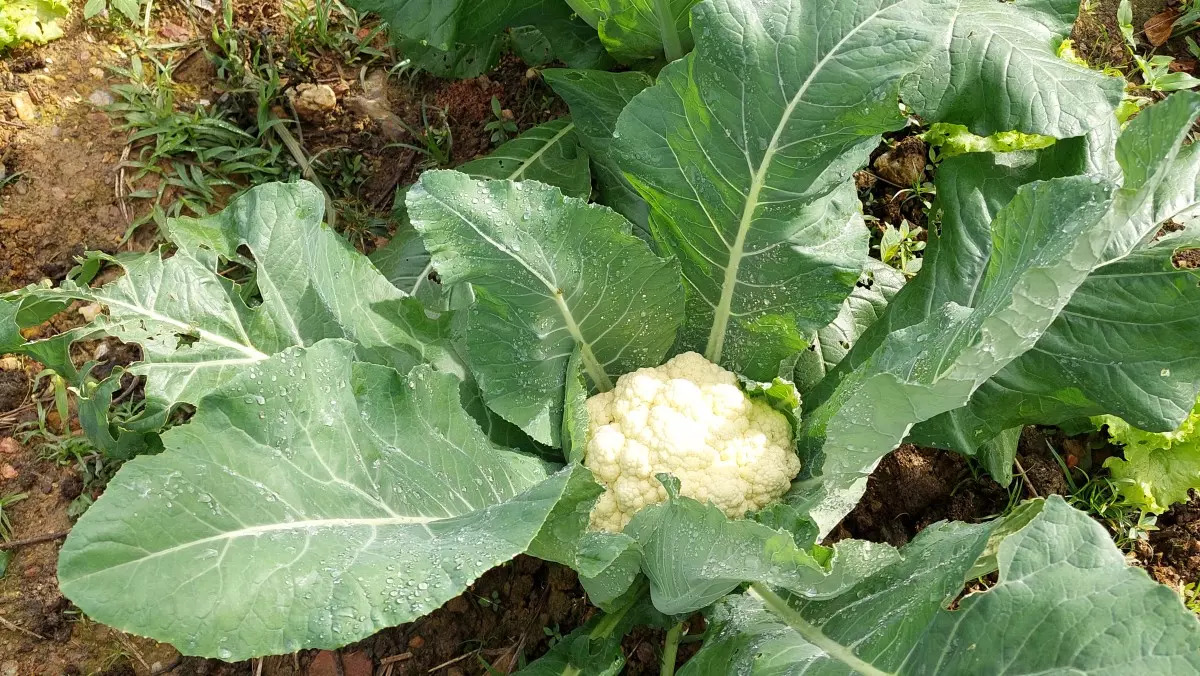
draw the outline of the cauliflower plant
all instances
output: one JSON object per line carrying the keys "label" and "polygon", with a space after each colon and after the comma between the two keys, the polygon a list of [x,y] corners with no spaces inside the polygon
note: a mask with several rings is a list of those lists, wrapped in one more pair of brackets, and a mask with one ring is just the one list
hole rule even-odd
{"label": "cauliflower plant", "polygon": [[732,518],[739,518],[782,497],[801,467],[793,450],[791,429],[787,418],[763,400],[750,398],[739,386],[736,376],[693,352],[678,355],[659,367],[642,369],[619,377],[614,389],[588,398],[589,430],[585,464],[606,488],[591,513],[591,528],[616,532],[622,530],[640,508],[666,500],[666,490],[654,475],[667,472],[681,480],[680,494],[702,502],[710,501]]}

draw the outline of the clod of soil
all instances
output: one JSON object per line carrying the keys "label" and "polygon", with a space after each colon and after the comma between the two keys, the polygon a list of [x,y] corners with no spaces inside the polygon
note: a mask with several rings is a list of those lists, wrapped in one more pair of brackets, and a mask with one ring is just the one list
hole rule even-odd
{"label": "clod of soil", "polygon": [[293,106],[301,119],[310,122],[318,122],[334,112],[337,106],[337,97],[332,87],[325,84],[315,84],[305,83],[297,86],[291,98]]}
{"label": "clod of soil", "polygon": [[1184,585],[1200,582],[1200,497],[1194,491],[1188,503],[1176,505],[1159,517],[1156,524],[1158,529],[1150,532],[1148,542],[1139,544],[1133,551],[1139,562],[1158,581],[1178,589]]}
{"label": "clod of soil", "polygon": [[892,148],[877,157],[873,165],[880,177],[893,184],[904,187],[908,187],[919,183],[923,180],[927,159],[928,148],[925,142],[916,136],[911,136],[903,139]]}

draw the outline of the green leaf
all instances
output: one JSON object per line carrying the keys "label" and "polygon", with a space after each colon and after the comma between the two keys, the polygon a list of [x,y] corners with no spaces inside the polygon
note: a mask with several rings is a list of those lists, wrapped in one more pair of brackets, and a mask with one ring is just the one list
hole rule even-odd
{"label": "green leaf", "polygon": [[954,11],[952,32],[941,48],[932,54],[927,66],[905,81],[902,98],[924,121],[962,124],[980,136],[1012,131],[1064,138],[1078,136],[1111,121],[1113,112],[1123,96],[1124,82],[1062,59],[1057,54],[1057,46],[1069,36],[1079,5],[1073,0],[1018,0],[1010,3],[993,0],[961,0]]}
{"label": "green leaf", "polygon": [[410,62],[415,69],[427,72],[437,77],[451,79],[463,79],[477,77],[492,69],[498,62],[503,49],[506,44],[505,36],[497,35],[478,44],[456,44],[447,49],[440,49],[416,39],[408,39],[393,33],[393,41],[399,54]]}
{"label": "green leaf", "polygon": [[407,213],[404,217],[405,222],[388,243],[371,254],[369,259],[391,283],[406,294],[418,298],[423,306],[434,311],[457,309],[470,304],[472,297],[469,287],[446,288],[437,280],[437,276],[420,236],[407,222]]}
{"label": "green leaf", "polygon": [[610,613],[598,613],[587,622],[560,640],[543,656],[516,673],[522,676],[615,676],[622,673],[626,658],[621,648],[622,641],[635,626],[663,627],[670,626],[670,621],[654,610],[645,597],[645,590],[643,586],[633,588],[617,602],[617,606]]}
{"label": "green leaf", "polygon": [[515,55],[530,66],[541,66],[553,60],[553,49],[543,33],[534,26],[521,26],[512,28],[509,32],[509,38]]}
{"label": "green leaf", "polygon": [[478,297],[463,321],[463,352],[490,408],[543,443],[560,446],[566,363],[578,345],[584,370],[599,389],[608,389],[617,375],[659,363],[672,343],[682,316],[682,290],[676,263],[655,257],[644,243],[631,235],[629,223],[611,210],[562,195],[559,189],[533,182],[477,181],[455,171],[426,172],[407,197],[410,214],[445,284],[471,283]]}
{"label": "green leaf", "polygon": [[[1051,322],[1089,272],[1102,263],[1102,242],[1113,236],[1114,226],[1104,218],[1111,204],[1112,188],[1087,177],[1071,177],[1024,185],[1010,204],[1000,211],[992,225],[995,246],[973,307],[950,302],[930,307],[922,323],[888,334],[856,369],[844,375],[828,398],[807,413],[799,441],[805,468],[792,490],[793,499],[818,508],[812,515],[825,532],[857,503],[867,476],[881,457],[898,445],[913,423],[961,405],[985,380],[1030,347]],[[887,313],[895,312],[900,303],[893,303]],[[866,344],[860,340],[854,351]]]}
{"label": "green leaf", "polygon": [[624,532],[634,538],[641,560],[640,568],[650,581],[652,598],[656,608],[666,615],[684,615],[705,608],[745,582],[762,582],[787,588],[812,597],[834,597],[861,579],[895,559],[891,546],[859,541],[839,542],[825,563],[818,561],[810,552],[798,547],[791,534],[748,519],[729,519],[714,505],[672,495],[667,501],[646,507],[637,513]]}
{"label": "green leaf", "polygon": [[[1142,428],[1162,431],[1176,428],[1187,415],[1200,392],[1200,355],[1180,348],[1200,332],[1200,271],[1175,268],[1171,258],[1181,246],[1200,247],[1200,229],[1192,228],[1164,238],[1096,271],[1089,277],[1035,348],[1009,365],[978,390],[967,405],[917,426],[913,431],[914,442],[975,454],[977,448],[1002,430],[1029,424],[1056,424],[1077,417],[1105,414],[1117,415]],[[1011,466],[1011,455],[1000,462]]]}
{"label": "green leaf", "polygon": [[436,0],[351,0],[348,4],[360,12],[375,12],[387,23],[400,50],[417,67],[443,77],[465,78],[478,76],[495,66],[507,41],[506,29],[520,27],[525,30],[532,26],[547,39],[557,58],[574,67],[607,67],[604,51],[592,28],[573,16],[570,7],[561,0],[509,0],[501,4]]}
{"label": "green leaf", "polygon": [[863,333],[879,319],[887,305],[905,283],[905,276],[893,268],[874,259],[869,259],[865,270],[849,296],[845,300],[836,318],[826,327],[817,331],[815,339],[809,349],[799,353],[794,369],[794,378],[797,388],[804,393],[823,378],[837,365]]}
{"label": "green leaf", "polygon": [[691,8],[700,0],[599,0],[600,16],[597,26],[600,38],[607,51],[620,61],[629,62],[654,58],[665,58],[669,62],[679,59],[692,49],[692,36],[689,28]]}
{"label": "green leaf", "polygon": [[[574,123],[565,116],[535,127],[502,145],[489,155],[463,164],[457,169],[473,177],[516,181],[534,180],[559,187],[567,195],[586,199],[591,194],[591,181],[587,154],[581,149]],[[419,298],[427,308],[435,310],[457,309],[469,305],[473,298],[468,287],[447,288],[434,279],[436,272],[418,233],[410,227],[403,200],[399,199],[394,217],[400,224],[394,237],[370,256],[371,260],[393,284],[409,295]]]}
{"label": "green leaf", "polygon": [[487,156],[462,164],[457,170],[473,177],[516,181],[533,180],[559,187],[565,195],[586,199],[591,195],[591,182],[587,154],[581,149],[573,121],[567,116],[534,127],[501,146]]}
{"label": "green leaf", "polygon": [[83,14],[85,19],[90,19],[101,13],[106,8],[107,0],[87,0],[83,9]]}
{"label": "green leaf", "polygon": [[[806,418],[799,445],[805,466],[788,499],[793,504],[808,510],[826,533],[858,501],[868,474],[881,457],[897,445],[915,423],[964,405],[981,385],[1034,345],[1093,271],[1129,254],[1141,241],[1157,232],[1155,216],[1165,204],[1158,196],[1167,183],[1182,141],[1196,115],[1196,100],[1167,102],[1159,113],[1134,119],[1117,144],[1117,157],[1124,172],[1124,185],[1118,189],[1095,176],[1064,177],[1022,185],[990,224],[990,249],[978,248],[983,220],[942,229],[955,238],[931,247],[931,256],[953,256],[953,262],[928,261],[926,271],[901,291],[878,323],[861,339],[825,383],[805,394]],[[970,154],[950,161],[980,161]],[[1062,142],[1043,152],[1061,152]],[[962,274],[943,274],[958,267]]]}
{"label": "green leaf", "polygon": [[590,156],[597,185],[598,201],[612,208],[633,223],[634,232],[644,239],[651,240],[648,223],[649,214],[647,205],[625,178],[613,150],[613,136],[620,113],[634,96],[652,84],[653,80],[645,74],[635,71],[616,73],[592,70],[548,69],[542,73],[546,81],[567,103],[578,128],[580,140]]}
{"label": "green leaf", "polygon": [[111,6],[122,14],[130,21],[136,24],[140,19],[141,0],[111,0]]}
{"label": "green leaf", "polygon": [[1179,428],[1166,433],[1149,432],[1136,428],[1115,416],[1102,416],[1092,419],[1097,426],[1106,426],[1112,441],[1124,445],[1123,458],[1113,457],[1106,460],[1104,465],[1117,483],[1120,492],[1126,503],[1153,513],[1164,513],[1172,504],[1188,502],[1190,489],[1200,489],[1200,403]]}
{"label": "green leaf", "polygon": [[660,247],[678,256],[689,288],[687,320],[679,348],[700,351],[709,359],[756,381],[776,376],[780,361],[807,346],[808,335],[832,322],[858,277],[866,257],[866,234],[850,175],[866,161],[881,132],[902,128],[906,122],[897,105],[900,79],[920,66],[948,21],[954,5],[940,0],[883,0],[847,5],[835,0],[753,3],[736,0],[715,0],[697,5],[693,15],[694,52],[663,69],[656,84],[636,96],[618,118],[615,147],[627,177],[651,207],[651,228]]}
{"label": "green leaf", "polygon": [[[252,188],[216,217],[168,220],[166,231],[179,248],[167,259],[159,252],[102,257],[122,267],[124,276],[99,288],[86,286],[90,268],[56,288],[33,286],[0,298],[0,348],[33,356],[71,380],[78,388],[86,387],[70,362],[69,347],[74,341],[108,335],[141,346],[142,360],[129,368],[129,373],[146,377],[145,392],[148,416],[161,416],[177,403],[197,404],[207,394],[245,370],[290,346],[310,346],[328,337],[354,340],[359,359],[391,366],[403,372],[424,361],[466,377],[449,345],[448,318],[430,319],[418,303],[390,284],[363,256],[322,223],[323,196],[310,183],[276,184]],[[47,340],[14,345],[12,327],[28,326],[44,320],[76,299],[100,305],[105,311],[88,325]],[[221,258],[252,265],[252,286],[248,288],[220,275]],[[244,300],[256,289],[262,302],[251,306]],[[2,318],[15,310],[9,323]],[[253,262],[241,254],[248,249]]]}
{"label": "green leaf", "polygon": [[423,366],[402,377],[390,368],[353,362],[353,347],[343,341],[324,341],[308,349],[293,348],[250,368],[201,401],[193,421],[164,433],[165,453],[140,457],[124,465],[102,496],[75,526],[61,553],[58,574],[62,591],[90,617],[120,629],[174,644],[182,653],[234,660],[311,648],[336,648],[387,627],[421,617],[460,592],[483,572],[525,550],[563,492],[571,471],[550,475],[551,468],[536,458],[492,445],[459,405],[458,379]]}
{"label": "green leaf", "polygon": [[[1111,673],[1189,673],[1200,668],[1200,655],[1193,649],[1200,636],[1200,624],[1171,590],[1150,580],[1143,570],[1130,567],[1101,526],[1053,495],[1028,522],[1003,533],[995,525],[938,524],[926,529],[901,551],[902,559],[857,584],[846,593],[829,600],[782,599],[767,589],[760,599],[751,594],[725,600],[709,613],[713,636],[681,672],[681,676],[716,673],[767,674],[789,673],[950,674]],[[999,581],[987,591],[966,594],[952,611],[944,608],[959,595],[975,561],[988,550],[990,535],[1002,536],[994,560],[999,570]]]}
{"label": "green leaf", "polygon": [[[1104,414],[1116,414],[1145,429],[1170,430],[1182,423],[1200,392],[1200,358],[1181,348],[1200,327],[1197,321],[1200,299],[1196,270],[1176,269],[1171,260],[1177,249],[1200,245],[1200,235],[1194,227],[1137,247],[1129,257],[1107,264],[1090,275],[1036,346],[996,375],[976,392],[967,405],[915,427],[912,440],[973,455],[978,447],[1003,430],[1028,424],[1057,424],[1073,418]],[[1184,93],[1145,110],[1143,123],[1130,126],[1118,145],[1127,179],[1111,218],[1130,222],[1133,236],[1155,235],[1161,222],[1183,218],[1200,203],[1200,155],[1190,145],[1173,158],[1156,159],[1200,111],[1200,98]],[[1010,182],[992,179],[995,173],[979,164],[977,170],[958,172],[957,184],[988,202],[1001,202],[1016,191]],[[956,218],[943,224],[943,234],[980,214],[979,207],[965,201],[946,207]],[[965,233],[977,258],[986,256],[991,245],[976,234]],[[982,272],[962,265],[951,279],[978,280]],[[989,472],[1006,472],[1013,458],[998,457],[989,462]],[[1020,181],[1021,172],[1008,172],[1008,176]]]}
{"label": "green leaf", "polygon": [[441,50],[449,50],[460,44],[469,45],[485,44],[510,27],[534,24],[554,16],[568,17],[570,10],[561,0],[509,0],[497,7],[478,3],[446,2],[435,0],[350,0],[349,4],[359,12],[375,12],[398,34]]}
{"label": "green leaf", "polygon": [[1035,134],[1026,134],[1014,131],[998,132],[985,137],[972,134],[965,125],[945,123],[935,123],[920,137],[937,150],[939,155],[943,159],[966,153],[979,152],[1009,152],[1023,150],[1035,150],[1048,147],[1056,141],[1054,137]]}

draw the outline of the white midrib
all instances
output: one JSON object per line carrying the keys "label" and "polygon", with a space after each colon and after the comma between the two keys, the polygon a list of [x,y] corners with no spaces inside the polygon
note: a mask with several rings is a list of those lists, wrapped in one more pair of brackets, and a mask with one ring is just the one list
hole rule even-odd
{"label": "white midrib", "polygon": [[525,160],[512,172],[507,176],[507,180],[518,180],[527,169],[551,147],[574,128],[574,123],[570,122],[561,130],[548,140],[534,153]]}
{"label": "white midrib", "polygon": [[395,516],[376,518],[351,518],[321,519],[270,524],[248,527],[178,544],[172,547],[152,552],[145,556],[130,560],[71,579],[70,583],[75,584],[92,576],[109,572],[121,567],[163,557],[195,547],[213,543],[227,542],[240,538],[261,536],[270,533],[313,528],[328,528],[375,527],[401,525],[421,525],[436,521],[443,517],[411,516]]}
{"label": "white midrib", "polygon": [[777,151],[785,127],[817,75],[848,40],[891,5],[875,11],[843,36],[814,67],[797,92],[791,99],[782,114],[760,164],[754,174],[741,215],[736,236],[731,247],[725,271],[720,299],[714,311],[714,317],[706,347],[705,356],[710,362],[719,363],[722,355],[731,309],[733,295],[737,285],[739,266],[744,255],[745,241],[751,226],[769,168]]}

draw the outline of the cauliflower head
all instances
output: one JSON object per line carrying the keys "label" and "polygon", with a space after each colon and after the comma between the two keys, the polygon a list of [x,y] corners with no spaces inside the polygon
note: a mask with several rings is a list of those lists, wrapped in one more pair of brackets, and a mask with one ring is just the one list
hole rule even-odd
{"label": "cauliflower head", "polygon": [[640,508],[666,500],[666,490],[654,475],[667,472],[680,479],[680,494],[703,502],[710,501],[731,518],[742,518],[747,511],[759,509],[780,498],[789,488],[801,465],[792,448],[792,435],[788,419],[763,400],[749,398],[739,386],[735,375],[692,351],[678,355],[659,367],[642,369],[619,377],[614,389],[588,398],[589,431],[584,464],[606,488],[591,513],[592,529],[620,532]]}

